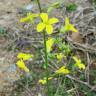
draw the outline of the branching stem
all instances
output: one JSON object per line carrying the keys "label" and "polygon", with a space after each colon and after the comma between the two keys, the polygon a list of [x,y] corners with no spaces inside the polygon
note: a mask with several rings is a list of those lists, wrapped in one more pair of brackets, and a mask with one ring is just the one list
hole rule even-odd
{"label": "branching stem", "polygon": [[[47,52],[46,39],[46,35],[45,31],[43,31],[43,35],[44,43],[44,47],[45,59],[45,63],[46,71],[46,75],[47,87],[47,92],[48,96],[50,96],[49,83],[48,77],[49,77],[48,64],[48,56]],[[42,13],[42,9],[40,3],[40,2],[41,1],[37,0],[37,3],[39,8],[39,12]]]}

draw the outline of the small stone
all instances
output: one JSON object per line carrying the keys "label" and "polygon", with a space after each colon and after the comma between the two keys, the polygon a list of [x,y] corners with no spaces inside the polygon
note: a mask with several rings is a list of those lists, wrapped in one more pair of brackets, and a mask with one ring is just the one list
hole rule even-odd
{"label": "small stone", "polygon": [[32,11],[33,7],[33,4],[30,4],[26,6],[26,10],[31,11]]}

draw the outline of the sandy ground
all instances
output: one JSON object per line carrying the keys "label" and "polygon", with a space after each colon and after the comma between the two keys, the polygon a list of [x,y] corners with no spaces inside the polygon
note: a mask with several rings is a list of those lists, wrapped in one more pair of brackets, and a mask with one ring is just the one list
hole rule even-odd
{"label": "sandy ground", "polygon": [[[3,48],[7,45],[7,44],[9,41],[2,37],[0,37],[0,96],[1,96],[1,92],[5,92],[4,93],[8,91],[9,91],[11,83],[18,79],[19,78],[16,67],[14,63],[14,52],[5,51],[7,50]],[[5,27],[3,28],[10,30],[7,32],[11,32],[11,33],[19,30],[19,28],[20,28],[18,23],[19,19],[20,19],[18,15],[18,11],[23,8],[29,4],[30,4],[30,1],[32,0],[0,0],[0,27]],[[45,0],[41,0],[42,3],[45,4]],[[46,0],[46,3],[51,3],[47,0]],[[9,88],[9,89],[8,90],[5,88]]]}
{"label": "sandy ground", "polygon": [[[13,60],[15,59],[13,59],[14,57],[14,53],[12,52],[5,51],[7,50],[2,48],[8,43],[8,40],[4,40],[6,39],[2,37],[0,37],[0,92],[4,91],[5,90],[6,92],[6,86],[8,86],[13,82],[18,79],[18,75],[16,71],[16,67]],[[18,8],[21,8],[26,5],[30,3],[30,0],[0,0],[0,26],[6,28],[4,29],[13,28],[13,29],[11,30],[16,31],[17,26],[18,26],[20,25],[16,25],[18,21],[18,15],[17,17],[18,13],[17,15]],[[0,95],[1,96],[1,93]]]}

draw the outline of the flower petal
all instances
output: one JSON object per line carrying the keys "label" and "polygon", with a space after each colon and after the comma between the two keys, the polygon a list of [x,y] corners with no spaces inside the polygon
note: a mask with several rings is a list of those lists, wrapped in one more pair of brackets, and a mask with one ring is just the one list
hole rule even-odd
{"label": "flower petal", "polygon": [[77,68],[82,69],[84,70],[85,69],[85,65],[82,63],[77,63],[73,66],[79,67]]}
{"label": "flower petal", "polygon": [[40,32],[44,30],[45,26],[45,24],[43,23],[39,23],[37,26],[37,31]]}
{"label": "flower petal", "polygon": [[53,18],[49,19],[48,23],[49,21],[49,24],[54,24],[59,22],[60,21],[56,18]]}
{"label": "flower petal", "polygon": [[46,31],[48,34],[52,34],[53,30],[53,26],[51,25],[46,25]]}
{"label": "flower petal", "polygon": [[44,79],[40,79],[38,82],[43,85],[47,83],[48,82]]}
{"label": "flower petal", "polygon": [[46,13],[41,13],[40,16],[44,23],[48,22],[48,14]]}
{"label": "flower petal", "polygon": [[61,53],[57,53],[56,55],[58,60],[63,60],[61,59],[65,56]]}
{"label": "flower petal", "polygon": [[67,32],[70,31],[70,26],[69,25],[65,25],[63,31],[63,32]]}
{"label": "flower petal", "polygon": [[83,69],[84,70],[85,69],[85,65],[82,63],[80,64],[78,64],[79,69]]}
{"label": "flower petal", "polygon": [[75,56],[72,57],[76,63],[78,62],[78,58]]}
{"label": "flower petal", "polygon": [[39,16],[38,14],[30,13],[28,13],[27,16],[28,17],[31,19],[32,18]]}
{"label": "flower petal", "polygon": [[62,66],[62,67],[58,69],[55,73],[58,74],[69,74],[71,72],[64,66]]}
{"label": "flower petal", "polygon": [[46,42],[47,52],[49,52],[53,49],[52,48],[54,42],[54,39],[52,38],[48,38],[48,40]]}
{"label": "flower petal", "polygon": [[30,13],[28,13],[26,17],[20,19],[20,21],[21,23],[26,22],[28,22],[29,20],[29,22],[34,20],[34,18],[38,16],[38,14]]}
{"label": "flower petal", "polygon": [[31,54],[25,53],[21,53],[21,51],[17,56],[18,59],[28,60],[32,58],[34,56]]}
{"label": "flower petal", "polygon": [[[47,83],[47,78],[45,76],[44,79],[41,79],[37,82],[43,85]],[[50,80],[54,77],[48,77],[48,80]]]}
{"label": "flower petal", "polygon": [[78,32],[78,31],[71,23],[70,25],[70,31],[74,32]]}
{"label": "flower petal", "polygon": [[23,18],[21,18],[20,21],[22,23],[26,22],[30,19],[27,17]]}
{"label": "flower petal", "polygon": [[25,66],[23,69],[25,72],[29,72],[29,69]]}
{"label": "flower petal", "polygon": [[18,67],[22,69],[26,72],[29,72],[29,70],[25,65],[24,61],[22,60],[18,60],[20,61],[16,61],[18,62],[16,63]]}
{"label": "flower petal", "polygon": [[65,25],[69,25],[70,24],[69,19],[67,16],[65,19]]}
{"label": "flower petal", "polygon": [[74,61],[79,64],[81,63],[81,60],[79,59],[75,56],[73,56]]}
{"label": "flower petal", "polygon": [[68,17],[65,18],[65,23],[64,30],[67,31],[78,32],[78,30],[73,26],[75,25],[71,24]]}

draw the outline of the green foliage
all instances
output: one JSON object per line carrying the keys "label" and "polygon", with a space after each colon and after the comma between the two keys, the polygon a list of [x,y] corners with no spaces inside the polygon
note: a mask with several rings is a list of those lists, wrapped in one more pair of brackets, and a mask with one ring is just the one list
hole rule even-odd
{"label": "green foliage", "polygon": [[60,8],[60,2],[56,2],[54,3],[48,7],[47,12],[50,13],[51,13],[54,8],[57,8],[55,9]]}
{"label": "green foliage", "polygon": [[7,33],[5,28],[0,26],[0,36],[6,36]]}
{"label": "green foliage", "polygon": [[83,94],[85,96],[96,96],[96,92],[95,91],[91,91],[89,88],[84,85],[80,84],[80,86],[78,83],[79,88],[78,86],[79,90],[78,88],[79,93]]}
{"label": "green foliage", "polygon": [[77,5],[73,3],[74,4],[69,4],[66,8],[67,11],[71,12],[76,10],[77,9]]}
{"label": "green foliage", "polygon": [[35,83],[34,82],[34,76],[30,71],[30,74],[25,74],[21,75],[20,79],[18,79],[18,80],[14,82],[14,86],[15,86],[13,91],[11,95],[9,96],[21,96],[22,92],[23,92],[27,89],[25,88],[32,88],[33,87]]}
{"label": "green foliage", "polygon": [[58,37],[55,39],[55,43],[58,47],[58,51],[64,53],[65,56],[69,54],[71,52],[71,48],[70,45],[64,42],[62,37],[60,37],[62,38]]}
{"label": "green foliage", "polygon": [[89,1],[96,5],[96,0],[93,0]]}

